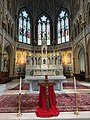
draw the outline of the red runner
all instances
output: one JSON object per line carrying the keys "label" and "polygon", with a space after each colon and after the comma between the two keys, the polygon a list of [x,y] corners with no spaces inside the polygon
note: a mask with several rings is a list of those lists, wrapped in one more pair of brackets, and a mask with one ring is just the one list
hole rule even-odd
{"label": "red runner", "polygon": [[53,88],[53,84],[51,87],[50,85],[48,89],[49,93],[49,107],[50,107],[48,111],[46,108],[46,101],[45,88],[44,86],[40,86],[39,100],[38,103],[39,101],[38,105],[39,104],[38,108],[36,109],[36,113],[37,117],[44,117],[42,118],[57,116],[59,115],[59,111],[56,107],[56,96]]}

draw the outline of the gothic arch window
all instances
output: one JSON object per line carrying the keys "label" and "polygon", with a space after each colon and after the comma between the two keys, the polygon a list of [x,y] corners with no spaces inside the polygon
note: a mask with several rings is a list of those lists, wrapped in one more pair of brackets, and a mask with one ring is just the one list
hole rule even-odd
{"label": "gothic arch window", "polygon": [[19,42],[21,42],[25,43],[30,44],[31,39],[30,32],[31,34],[30,23],[30,17],[27,11],[25,10],[21,10],[19,14],[19,23],[18,34],[18,38]]}
{"label": "gothic arch window", "polygon": [[59,12],[57,20],[57,43],[59,44],[64,43],[69,41],[69,16],[67,11],[65,10],[67,9],[63,9]]}
{"label": "gothic arch window", "polygon": [[50,45],[50,22],[49,18],[45,15],[43,15],[39,17],[38,22],[38,45],[42,45],[42,42],[48,44],[46,45]]}

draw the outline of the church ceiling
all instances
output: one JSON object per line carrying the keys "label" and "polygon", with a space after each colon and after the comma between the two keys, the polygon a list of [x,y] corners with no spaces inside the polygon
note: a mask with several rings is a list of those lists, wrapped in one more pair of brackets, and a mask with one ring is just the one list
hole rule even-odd
{"label": "church ceiling", "polygon": [[66,7],[64,8],[70,9],[72,1],[73,0],[16,0],[17,2],[17,8],[18,10],[23,7],[27,7],[32,15],[37,16],[42,12],[45,12],[49,14],[49,15],[53,15],[58,12],[61,7]]}

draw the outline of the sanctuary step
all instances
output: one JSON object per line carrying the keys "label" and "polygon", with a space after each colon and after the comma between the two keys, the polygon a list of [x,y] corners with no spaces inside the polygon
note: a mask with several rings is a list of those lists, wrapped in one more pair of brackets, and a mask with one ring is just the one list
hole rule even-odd
{"label": "sanctuary step", "polygon": [[6,84],[0,84],[0,93],[3,93],[6,89]]}

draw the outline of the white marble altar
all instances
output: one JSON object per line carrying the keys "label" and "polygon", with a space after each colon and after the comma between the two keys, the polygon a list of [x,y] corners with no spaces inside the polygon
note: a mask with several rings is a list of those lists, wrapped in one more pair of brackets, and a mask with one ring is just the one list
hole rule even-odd
{"label": "white marble altar", "polygon": [[[38,91],[39,89],[38,83],[43,81],[44,79],[45,81],[45,76],[26,76],[25,79],[23,79],[26,84],[28,82],[30,85],[29,90],[30,92],[34,91]],[[56,82],[56,86],[55,84],[54,88],[57,92],[58,91],[63,91],[63,82],[67,81],[66,80],[66,77],[62,76],[64,75],[61,75],[57,76],[48,76],[48,81],[52,81]]]}
{"label": "white marble altar", "polygon": [[63,86],[62,84],[65,80],[66,82],[66,77],[63,76],[63,70],[62,61],[62,57],[60,53],[57,56],[53,50],[53,53],[52,54],[48,54],[47,49],[48,46],[47,45],[46,41],[42,41],[41,49],[41,53],[37,54],[36,55],[34,50],[34,54],[30,56],[28,55],[27,54],[26,67],[26,73],[25,77],[24,82],[26,82],[30,83],[30,87],[29,91],[31,92],[32,91],[37,91],[39,90],[38,83],[39,82],[43,82],[41,81],[45,80],[45,75],[49,76],[48,77],[48,80],[51,81],[57,82],[56,83],[56,85],[54,87],[55,90],[63,90]]}

